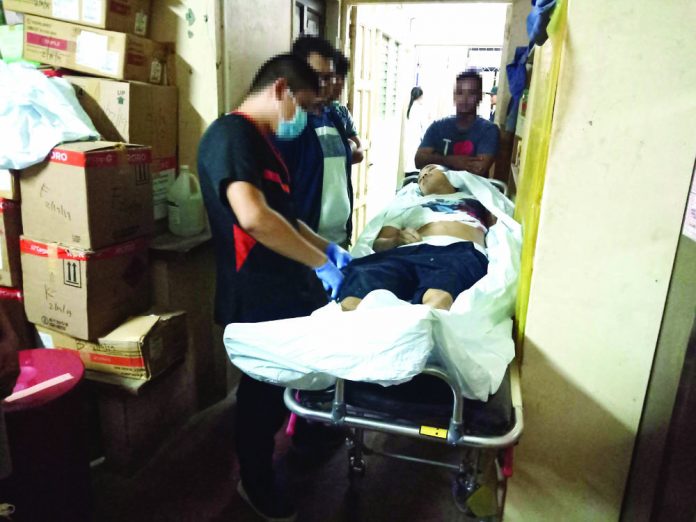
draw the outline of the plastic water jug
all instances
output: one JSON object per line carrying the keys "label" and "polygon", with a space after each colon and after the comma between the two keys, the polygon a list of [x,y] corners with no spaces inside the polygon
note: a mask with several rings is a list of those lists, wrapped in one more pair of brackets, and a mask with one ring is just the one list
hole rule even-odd
{"label": "plastic water jug", "polygon": [[171,186],[167,194],[168,210],[168,223],[170,231],[174,234],[180,236],[192,236],[202,232],[205,227],[205,211],[200,186],[197,178],[189,169],[188,165],[182,165],[178,176]]}

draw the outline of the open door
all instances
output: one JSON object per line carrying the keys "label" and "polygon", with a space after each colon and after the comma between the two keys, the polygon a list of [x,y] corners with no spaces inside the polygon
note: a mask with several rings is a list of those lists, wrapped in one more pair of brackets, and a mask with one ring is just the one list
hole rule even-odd
{"label": "open door", "polygon": [[368,174],[371,163],[371,144],[372,136],[371,127],[373,107],[373,63],[374,29],[359,20],[357,6],[352,6],[351,11],[351,20],[349,28],[350,53],[352,64],[352,70],[349,82],[349,90],[348,107],[352,114],[362,142],[364,151],[364,160],[352,168],[352,181],[354,193],[353,228],[352,242],[354,243],[358,236],[364,228],[367,220],[367,204]]}
{"label": "open door", "polygon": [[379,20],[371,11],[365,14],[365,6],[352,6],[350,14],[349,38],[351,60],[353,64],[351,77],[349,81],[349,96],[348,105],[354,117],[365,151],[365,159],[353,168],[352,174],[354,190],[353,242],[367,222],[392,199],[396,189],[400,170],[404,103],[405,47],[401,41],[379,26]]}

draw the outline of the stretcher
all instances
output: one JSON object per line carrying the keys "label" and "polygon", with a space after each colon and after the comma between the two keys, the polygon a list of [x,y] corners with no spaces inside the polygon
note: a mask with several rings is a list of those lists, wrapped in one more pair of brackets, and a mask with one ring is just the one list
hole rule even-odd
{"label": "stretcher", "polygon": [[[483,451],[488,450],[495,452],[498,516],[502,517],[507,480],[512,474],[513,448],[523,432],[523,412],[517,363],[512,361],[498,391],[485,402],[464,398],[456,380],[440,367],[427,365],[421,375],[404,384],[388,387],[338,379],[334,387],[321,391],[303,391],[287,388],[284,395],[285,403],[291,412],[306,419],[346,429],[348,449],[348,470],[351,477],[362,477],[366,471],[366,456],[379,455],[417,463],[442,467],[454,472],[452,492],[455,503],[464,512],[471,514],[468,501],[481,485]],[[372,431],[408,437],[434,443],[444,444],[461,450],[458,461],[436,461],[405,454],[376,450],[366,444],[365,433]]]}
{"label": "stretcher", "polygon": [[[459,189],[466,189],[498,219],[487,233],[488,274],[457,297],[448,312],[402,302],[387,290],[375,290],[366,296],[356,310],[346,314],[333,302],[305,317],[261,323],[234,323],[227,326],[223,339],[231,361],[251,377],[286,387],[285,404],[299,417],[347,429],[349,445],[349,472],[355,478],[366,472],[366,455],[381,454],[413,462],[444,467],[454,472],[453,493],[458,507],[465,512],[473,511],[470,502],[489,486],[482,476],[490,477],[491,464],[496,467],[498,506],[503,506],[506,481],[512,470],[512,449],[522,433],[523,422],[518,375],[511,336],[522,229],[511,217],[512,205],[491,182],[466,172],[452,173]],[[365,433],[373,431],[447,445],[461,453],[456,462],[437,461],[377,450],[366,443]],[[389,214],[421,205],[424,198],[413,184],[400,190],[394,202],[368,224],[351,252],[356,258],[372,253],[371,245]],[[335,332],[351,332],[339,337]]]}

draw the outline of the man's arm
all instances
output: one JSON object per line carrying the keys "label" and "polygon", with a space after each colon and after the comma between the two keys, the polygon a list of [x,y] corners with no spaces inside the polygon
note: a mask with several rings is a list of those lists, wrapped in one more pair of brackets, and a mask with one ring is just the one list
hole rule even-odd
{"label": "man's arm", "polygon": [[384,251],[404,245],[418,242],[423,239],[415,229],[411,228],[400,229],[392,226],[385,226],[380,231],[373,243],[373,250],[376,252]]}
{"label": "man's arm", "polygon": [[351,160],[352,164],[356,164],[362,162],[364,159],[364,152],[361,141],[357,135],[356,135],[349,138],[348,140],[351,151]]}
{"label": "man's arm", "polygon": [[307,225],[302,221],[298,219],[299,227],[299,231],[300,235],[315,247],[321,251],[326,252],[329,242],[321,236],[316,233]]}
{"label": "man's arm", "polygon": [[434,147],[422,147],[417,150],[415,157],[415,166],[420,169],[429,164],[439,164],[454,170],[465,170],[475,174],[485,176],[493,163],[495,159],[493,155],[483,154],[476,156],[447,155],[447,156],[434,152]]}
{"label": "man's arm", "polygon": [[325,264],[328,259],[324,253],[301,235],[284,217],[269,207],[262,192],[251,183],[239,181],[230,183],[226,192],[230,205],[238,220],[241,227],[255,239],[268,248],[279,254],[301,263],[312,268],[316,268]]}

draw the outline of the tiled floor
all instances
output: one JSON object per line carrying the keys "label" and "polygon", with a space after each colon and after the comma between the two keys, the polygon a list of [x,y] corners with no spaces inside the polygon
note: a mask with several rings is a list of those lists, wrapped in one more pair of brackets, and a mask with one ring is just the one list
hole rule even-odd
{"label": "tiled floor", "polygon": [[[177,522],[220,522],[224,521],[249,522],[260,520],[236,493],[237,472],[232,448],[234,400],[231,396],[196,416],[181,430],[172,436],[149,463],[134,476],[124,477],[109,472],[106,465],[93,470],[95,506],[95,522]],[[351,487],[347,472],[346,448],[339,449],[329,461],[310,469],[303,469],[286,459],[288,441],[284,435],[278,435],[278,465],[288,473],[291,489],[298,508],[300,522],[397,521],[413,521],[424,522],[468,520],[457,509],[450,495],[451,474],[445,470],[373,456],[368,458],[366,474]],[[372,439],[375,444],[395,449],[421,450],[430,456],[457,456],[449,448],[400,438],[396,439],[377,435]]]}

